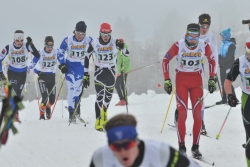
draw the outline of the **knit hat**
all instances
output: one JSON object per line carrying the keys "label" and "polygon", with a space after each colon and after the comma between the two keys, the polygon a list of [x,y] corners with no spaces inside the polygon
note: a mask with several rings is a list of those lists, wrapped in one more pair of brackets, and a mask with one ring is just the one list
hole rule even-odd
{"label": "knit hat", "polygon": [[199,23],[200,25],[205,24],[206,24],[210,25],[211,23],[211,18],[209,14],[203,13],[205,14],[201,14],[198,19],[199,19]]}
{"label": "knit hat", "polygon": [[44,41],[46,45],[49,41],[50,42],[54,43],[53,37],[51,36],[47,36],[45,37],[45,41]]}
{"label": "knit hat", "polygon": [[84,32],[85,34],[87,26],[86,25],[84,21],[80,21],[76,24],[75,31],[76,31]]}
{"label": "knit hat", "polygon": [[192,23],[187,26],[187,30],[186,33],[188,34],[192,33],[190,34],[198,34],[199,36],[200,32],[200,28],[199,24],[193,23]]}
{"label": "knit hat", "polygon": [[225,40],[230,40],[231,36],[231,32],[230,34],[231,30],[230,28],[227,29],[222,31],[220,34]]}

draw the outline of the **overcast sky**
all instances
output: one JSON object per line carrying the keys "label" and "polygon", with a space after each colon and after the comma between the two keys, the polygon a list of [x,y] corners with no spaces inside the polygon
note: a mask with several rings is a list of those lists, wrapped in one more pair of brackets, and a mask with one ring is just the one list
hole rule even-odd
{"label": "overcast sky", "polygon": [[[208,1],[200,0],[149,0],[92,0],[60,0],[39,0],[1,0],[0,3],[1,8],[0,13],[1,26],[0,27],[1,32],[0,48],[2,48],[13,40],[13,34],[16,29],[21,29],[25,32],[25,36],[31,36],[36,46],[40,49],[43,45],[44,37],[51,34],[55,39],[55,46],[59,46],[64,37],[71,35],[76,23],[81,20],[86,22],[87,26],[87,34],[94,38],[98,37],[99,27],[102,22],[108,22],[113,25],[118,17],[124,17],[129,16],[136,31],[136,40],[145,40],[152,36],[158,25],[162,23],[164,16],[166,16],[168,12],[174,9],[184,16],[188,16],[187,24],[191,22],[198,22],[198,16],[202,13],[209,13],[212,17],[212,26],[221,26],[218,24],[222,24],[222,28],[226,28],[234,24],[242,26],[242,30],[247,30],[246,27],[241,25],[241,20],[244,19],[250,18],[250,12],[249,8],[250,4],[250,0],[242,0],[238,1],[234,0],[206,0]],[[172,31],[174,27],[168,26],[171,27],[165,31]]]}

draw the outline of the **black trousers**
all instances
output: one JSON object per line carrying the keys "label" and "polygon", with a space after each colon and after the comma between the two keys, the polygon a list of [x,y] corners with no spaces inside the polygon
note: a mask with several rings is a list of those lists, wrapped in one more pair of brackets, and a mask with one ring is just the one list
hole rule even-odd
{"label": "black trousers", "polygon": [[115,70],[113,69],[104,68],[102,69],[96,68],[94,75],[95,86],[96,92],[96,99],[95,106],[96,118],[100,117],[100,112],[103,105],[107,109],[111,101],[113,94],[114,87],[115,83]]}
{"label": "black trousers", "polygon": [[[220,68],[220,77],[222,89],[222,101],[227,101],[227,98],[226,93],[224,87],[224,83],[226,79],[228,73],[226,71],[231,69],[229,68]],[[233,95],[235,95],[235,91],[233,86],[231,86],[232,91]]]}
{"label": "black trousers", "polygon": [[[125,98],[124,91],[127,79],[127,74],[124,74],[119,76],[116,78],[115,88],[118,94],[120,100],[125,100]],[[123,75],[124,75],[124,79],[123,80]],[[125,90],[126,92],[127,95],[127,90]],[[124,80],[125,78],[125,82]]]}
{"label": "black trousers", "polygon": [[[248,141],[250,137],[250,96],[248,94],[242,93],[242,97],[241,98],[242,102],[241,111],[242,109],[242,114],[243,124],[245,129],[246,135],[246,141]],[[247,146],[246,150],[245,151],[246,156],[250,161],[250,142]]]}
{"label": "black trousers", "polygon": [[7,70],[9,71],[7,73],[9,82],[12,84],[13,89],[15,92],[17,96],[21,97],[22,91],[24,87],[26,80],[27,73],[26,71],[24,72],[15,72],[11,70]]}
{"label": "black trousers", "polygon": [[[45,106],[46,105],[49,99],[50,104],[53,105],[55,101],[56,90],[55,83],[55,74],[44,74],[43,76],[38,78],[38,83],[40,91],[42,98],[41,104],[42,102]],[[51,92],[50,96],[49,94],[50,92]],[[54,90],[53,88],[54,86]],[[49,95],[49,97],[47,96]]]}

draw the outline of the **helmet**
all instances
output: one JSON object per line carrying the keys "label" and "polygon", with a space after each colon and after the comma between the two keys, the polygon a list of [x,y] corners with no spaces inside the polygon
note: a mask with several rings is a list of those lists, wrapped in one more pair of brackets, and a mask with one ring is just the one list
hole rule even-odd
{"label": "helmet", "polygon": [[111,25],[108,23],[102,23],[100,27],[100,32],[104,33],[108,33],[112,32]]}
{"label": "helmet", "polygon": [[247,53],[250,53],[250,36],[248,39],[247,37],[246,44],[245,48]]}

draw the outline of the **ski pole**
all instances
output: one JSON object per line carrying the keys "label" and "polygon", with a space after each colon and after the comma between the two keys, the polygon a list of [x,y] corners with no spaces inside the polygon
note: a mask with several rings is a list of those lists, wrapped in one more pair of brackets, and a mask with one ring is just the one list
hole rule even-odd
{"label": "ski pole", "polygon": [[166,119],[168,115],[169,110],[172,102],[173,96],[175,92],[176,87],[174,87],[174,91],[173,89],[171,97],[168,107],[165,118],[164,117],[164,121],[161,131],[162,134],[162,130],[163,131],[166,120]]}
{"label": "ski pole", "polygon": [[145,68],[157,65],[157,64],[161,62],[159,61],[157,62],[156,62],[152,64],[140,67],[129,71],[126,73],[128,74],[135,71]]}
{"label": "ski pole", "polygon": [[38,104],[39,113],[40,113],[40,109],[39,105],[40,105],[38,93],[36,80],[33,82],[35,82],[35,86],[37,98]]}
{"label": "ski pole", "polygon": [[230,107],[230,108],[223,123],[221,128],[218,134],[216,135],[216,139],[219,139],[220,135],[221,132],[227,119],[232,107]]}
{"label": "ski pole", "polygon": [[244,149],[245,148],[246,149],[247,148],[250,141],[250,137],[247,142],[245,142],[247,143],[242,145]]}
{"label": "ski pole", "polygon": [[52,111],[50,115],[50,119],[51,119],[55,108],[57,102],[62,88],[63,87],[63,83],[64,83],[66,77],[65,76],[63,80],[60,88],[58,94],[54,105]]}
{"label": "ski pole", "polygon": [[219,90],[221,95],[222,100],[223,99],[222,90],[220,86],[220,82],[218,77],[216,73],[216,75],[218,83]]}

